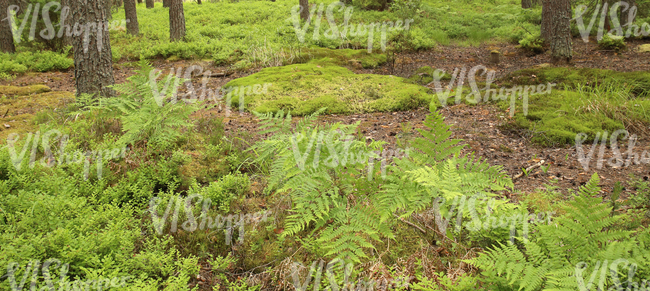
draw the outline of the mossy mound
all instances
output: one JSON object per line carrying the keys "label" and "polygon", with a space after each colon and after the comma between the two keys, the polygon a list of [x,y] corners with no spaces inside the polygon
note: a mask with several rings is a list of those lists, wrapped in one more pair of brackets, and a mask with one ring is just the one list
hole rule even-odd
{"label": "mossy mound", "polygon": [[[511,126],[527,129],[534,132],[531,142],[546,146],[569,145],[575,144],[575,138],[578,133],[587,133],[587,142],[593,141],[597,133],[607,131],[611,133],[618,129],[630,128],[635,124],[650,124],[650,117],[643,108],[650,108],[650,99],[633,99],[623,103],[619,100],[613,100],[607,96],[598,96],[571,91],[554,90],[549,94],[533,95],[529,97],[528,115],[522,113],[523,100],[516,100],[516,112]],[[510,107],[509,101],[502,101],[498,104],[505,110]]]}
{"label": "mossy mound", "polygon": [[[419,68],[416,72],[411,75],[408,79],[410,83],[422,85],[426,85],[433,81],[435,69],[429,66],[424,66]],[[451,80],[451,74],[445,72],[440,80],[445,80],[443,81]]]}
{"label": "mossy mound", "polygon": [[[247,109],[263,113],[281,110],[291,110],[292,115],[304,115],[312,113],[322,107],[327,107],[327,114],[345,114],[352,113],[402,111],[412,109],[429,104],[431,96],[424,87],[408,83],[402,78],[388,75],[356,74],[346,68],[338,66],[329,58],[323,58],[313,60],[305,64],[298,64],[287,66],[266,68],[255,74],[229,82],[223,87],[237,87],[267,84],[272,84],[264,94],[245,94],[244,101]],[[232,106],[236,108],[239,104],[239,94],[235,93],[232,99]]]}
{"label": "mossy mound", "polygon": [[21,96],[46,92],[52,91],[49,87],[44,85],[31,85],[29,86],[25,86],[21,87],[15,86],[0,86],[0,96],[5,95],[10,95]]}
{"label": "mossy mound", "polygon": [[601,69],[593,69],[587,68],[577,69],[560,67],[554,68],[533,68],[516,71],[502,78],[503,85],[535,85],[549,82],[552,83],[558,83],[558,88],[575,88],[576,84],[597,85],[595,84],[612,85],[625,84],[632,87],[632,92],[637,95],[650,96],[650,72],[639,71],[635,72],[619,72]]}
{"label": "mossy mound", "polygon": [[349,67],[356,69],[367,68],[375,68],[387,62],[386,55],[377,53],[369,53],[365,50],[341,49],[336,49],[336,50],[325,48],[310,48],[301,54],[298,62],[309,62],[312,60],[319,60],[319,59],[328,63]]}

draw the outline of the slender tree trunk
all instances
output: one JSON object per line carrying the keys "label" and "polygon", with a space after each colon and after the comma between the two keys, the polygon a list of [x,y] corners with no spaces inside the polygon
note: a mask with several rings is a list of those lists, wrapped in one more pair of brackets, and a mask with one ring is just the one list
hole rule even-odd
{"label": "slender tree trunk", "polygon": [[130,34],[134,35],[138,35],[139,33],[139,26],[137,16],[136,5],[134,0],[124,0],[125,17],[126,21],[127,31]]}
{"label": "slender tree trunk", "polygon": [[[15,49],[12,30],[11,29],[11,21],[9,18],[5,19],[1,19],[5,17],[0,17],[0,52],[11,53],[15,53]],[[6,12],[10,4],[8,0],[0,0],[0,15],[6,15],[7,18]]]}
{"label": "slender tree trunk", "polygon": [[309,5],[308,0],[299,0],[299,4],[301,7],[300,16],[302,20],[307,21],[307,18],[308,20],[310,14],[309,11]]}
{"label": "slender tree trunk", "polygon": [[163,6],[164,7],[170,7],[171,3],[172,0],[162,0]]}
{"label": "slender tree trunk", "polygon": [[570,28],[570,21],[572,17],[570,0],[549,0],[549,7],[552,14],[552,18],[550,30],[551,36],[550,41],[552,61],[553,63],[564,62],[569,62],[572,57],[572,42]]}
{"label": "slender tree trunk", "polygon": [[183,8],[183,4],[182,0],[168,0],[172,3],[169,11],[170,23],[170,40],[175,41],[182,40],[185,36],[186,31],[184,13]]}
{"label": "slender tree trunk", "polygon": [[541,31],[541,35],[540,33],[541,38],[548,42],[549,40],[550,42],[551,34],[551,28],[552,14],[550,6],[550,1],[552,0],[542,0],[542,14]]}
{"label": "slender tree trunk", "polygon": [[[74,28],[74,24],[72,21],[72,14],[71,16],[72,11],[70,5],[70,0],[61,0],[61,6],[62,4],[60,19],[62,25],[64,30],[62,36],[62,40],[63,46],[72,46],[72,29]],[[67,33],[69,29],[71,33]],[[58,38],[58,33],[57,36]]]}
{"label": "slender tree trunk", "polygon": [[532,7],[532,0],[522,0],[521,4],[523,9],[528,9]]}
{"label": "slender tree trunk", "polygon": [[137,4],[138,2],[139,4],[143,3],[143,0],[137,0]]}
{"label": "slender tree trunk", "polygon": [[98,93],[103,96],[109,97],[114,95],[114,91],[106,86],[114,85],[114,80],[112,62],[112,55],[109,35],[107,29],[108,24],[107,19],[109,11],[103,1],[83,0],[70,0],[71,12],[71,17],[75,22],[88,24],[82,35],[72,37],[72,41],[74,58],[74,70],[76,87],[78,96],[83,93],[94,94]]}
{"label": "slender tree trunk", "polygon": [[202,3],[202,1],[201,0],[197,0],[197,2],[200,6]]}
{"label": "slender tree trunk", "polygon": [[629,25],[631,25],[634,21],[636,17],[637,12],[636,1],[634,0],[628,0],[628,2],[629,6],[627,10],[621,12],[621,16],[620,21],[622,26],[623,24],[623,29],[624,33],[625,33]]}
{"label": "slender tree trunk", "polygon": [[146,8],[149,9],[154,8],[154,0],[146,0]]}

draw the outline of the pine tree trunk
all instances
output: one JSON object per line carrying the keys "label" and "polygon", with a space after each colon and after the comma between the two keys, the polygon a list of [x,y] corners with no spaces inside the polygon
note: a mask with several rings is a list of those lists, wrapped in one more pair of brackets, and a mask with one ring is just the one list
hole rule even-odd
{"label": "pine tree trunk", "polygon": [[636,1],[634,0],[628,0],[628,2],[629,6],[627,10],[621,12],[621,16],[620,21],[624,32],[626,31],[628,26],[633,23],[636,17],[637,8],[635,7],[636,5]]}
{"label": "pine tree trunk", "polygon": [[170,23],[170,40],[175,41],[182,40],[185,36],[186,29],[185,24],[184,13],[183,8],[183,4],[182,0],[168,0],[172,3],[169,11]]}
{"label": "pine tree trunk", "polygon": [[112,62],[112,55],[109,35],[106,27],[109,10],[105,6],[103,1],[85,0],[70,0],[71,17],[75,22],[82,23],[95,24],[99,23],[102,29],[97,29],[97,25],[90,25],[88,29],[84,29],[84,33],[80,36],[72,37],[72,41],[74,58],[74,68],[75,80],[77,91],[77,96],[83,93],[94,94],[98,93],[103,96],[107,97],[114,96],[114,91],[106,86],[114,85],[114,80]]}
{"label": "pine tree trunk", "polygon": [[202,3],[202,1],[201,0],[197,0],[197,2],[200,6]]}
{"label": "pine tree trunk", "polygon": [[[3,20],[5,19],[0,19],[0,52],[11,53],[15,53],[15,49],[12,30],[11,29],[11,23],[9,19]],[[10,4],[8,0],[0,0],[0,13],[5,14]],[[5,17],[0,17],[1,18]]]}
{"label": "pine tree trunk", "polygon": [[551,35],[550,40],[552,63],[567,62],[572,58],[572,43],[570,27],[571,13],[571,7],[570,0],[549,0],[549,8],[552,14],[552,19],[550,29],[550,33]]}
{"label": "pine tree trunk", "polygon": [[170,7],[171,3],[172,0],[163,0],[162,3],[163,3],[163,7]]}
{"label": "pine tree trunk", "polygon": [[146,7],[147,9],[154,8],[154,0],[146,0]]}
{"label": "pine tree trunk", "polygon": [[[63,46],[72,46],[72,38],[71,34],[67,33],[68,26],[71,30],[74,28],[74,24],[72,21],[72,14],[71,16],[72,11],[70,5],[70,0],[61,0],[62,9],[61,10],[60,20],[64,28],[62,36],[62,40]],[[65,19],[63,13],[66,13]],[[59,26],[59,30],[61,29]],[[58,33],[58,29],[57,32]]]}
{"label": "pine tree trunk", "polygon": [[542,14],[541,31],[541,35],[540,33],[541,38],[548,42],[549,40],[550,42],[551,34],[551,25],[552,17],[551,10],[549,6],[550,4],[550,0],[542,0]]}
{"label": "pine tree trunk", "polygon": [[522,8],[527,9],[531,8],[532,6],[532,0],[522,0],[521,5],[522,3]]}
{"label": "pine tree trunk", "polygon": [[308,20],[310,14],[309,11],[309,5],[308,0],[299,0],[299,4],[301,7],[300,16],[302,20],[307,21],[307,18]]}
{"label": "pine tree trunk", "polygon": [[137,0],[137,4],[138,2],[139,4],[143,3],[143,0]]}
{"label": "pine tree trunk", "polygon": [[124,0],[125,17],[126,21],[127,31],[130,34],[134,35],[138,35],[139,33],[139,26],[137,16],[136,5],[134,0]]}

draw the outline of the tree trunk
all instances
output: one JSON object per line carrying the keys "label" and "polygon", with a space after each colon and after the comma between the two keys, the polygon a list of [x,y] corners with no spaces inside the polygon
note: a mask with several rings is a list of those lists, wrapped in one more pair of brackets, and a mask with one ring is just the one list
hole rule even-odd
{"label": "tree trunk", "polygon": [[125,17],[127,29],[128,34],[137,35],[139,34],[139,26],[137,16],[136,5],[134,0],[124,0]]}
{"label": "tree trunk", "polygon": [[104,4],[104,1],[70,0],[71,17],[76,22],[89,24],[81,36],[72,37],[72,41],[74,58],[74,70],[77,96],[84,93],[93,94],[99,94],[106,97],[114,96],[114,91],[106,86],[114,85],[114,80],[112,62],[112,55],[109,35],[107,29],[107,15],[109,11]]}
{"label": "tree trunk", "polygon": [[[15,49],[12,30],[11,29],[11,24],[10,19],[0,19],[0,52],[11,53],[15,53]],[[6,12],[10,4],[8,0],[0,0],[0,12]]]}
{"label": "tree trunk", "polygon": [[307,18],[308,20],[310,14],[309,11],[309,5],[308,0],[299,0],[299,4],[301,7],[300,16],[302,20],[307,21]]}
{"label": "tree trunk", "polygon": [[636,17],[637,8],[636,5],[636,1],[634,0],[628,0],[628,2],[629,6],[627,10],[621,12],[621,16],[620,21],[624,31],[625,32],[629,26],[633,23]]}
{"label": "tree trunk", "polygon": [[522,0],[521,4],[523,9],[528,9],[532,7],[532,0]]}
{"label": "tree trunk", "polygon": [[200,6],[202,3],[202,1],[201,0],[197,0],[197,2]]}
{"label": "tree trunk", "polygon": [[552,0],[542,0],[542,12],[541,31],[541,35],[540,33],[541,38],[548,42],[551,38],[551,30],[552,14],[550,6],[550,1]]}
{"label": "tree trunk", "polygon": [[140,4],[144,2],[141,0],[137,0],[138,1],[136,2]]}
{"label": "tree trunk", "polygon": [[154,0],[146,0],[146,8],[149,9],[154,8]]}
{"label": "tree trunk", "polygon": [[551,36],[550,41],[552,61],[553,63],[564,62],[569,62],[572,57],[572,43],[570,27],[570,21],[572,17],[570,0],[549,0],[549,8],[552,14],[552,20],[550,24],[550,32]]}
{"label": "tree trunk", "polygon": [[172,0],[162,0],[163,6],[164,7],[170,7],[171,3]]}
{"label": "tree trunk", "polygon": [[186,29],[185,24],[184,13],[183,8],[183,4],[182,0],[168,0],[172,3],[169,11],[170,23],[170,40],[175,41],[182,40],[185,36]]}

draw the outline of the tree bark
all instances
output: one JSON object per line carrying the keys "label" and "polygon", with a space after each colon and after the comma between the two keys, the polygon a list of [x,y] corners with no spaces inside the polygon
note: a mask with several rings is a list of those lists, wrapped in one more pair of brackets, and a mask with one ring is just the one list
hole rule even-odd
{"label": "tree bark", "polygon": [[183,4],[182,0],[168,0],[172,3],[169,11],[170,23],[170,40],[175,41],[182,40],[185,36],[186,31],[184,13],[183,8]]}
{"label": "tree bark", "polygon": [[143,0],[137,0],[137,4],[138,2],[139,4],[143,3]]}
{"label": "tree bark", "polygon": [[551,30],[552,14],[550,6],[550,0],[542,0],[542,13],[541,32],[540,34],[541,38],[548,42],[551,38]]}
{"label": "tree bark", "polygon": [[124,0],[125,17],[127,29],[128,34],[137,35],[139,34],[139,26],[137,16],[136,5],[134,0]]}
{"label": "tree bark", "polygon": [[570,27],[571,13],[571,7],[570,0],[549,0],[549,8],[552,14],[552,18],[550,30],[551,35],[550,40],[552,63],[565,62],[569,62],[572,57],[572,43]]}
{"label": "tree bark", "polygon": [[[12,30],[11,29],[11,24],[10,19],[3,20],[0,16],[0,52],[11,53],[15,53],[15,49]],[[5,14],[7,10],[9,5],[10,5],[9,0],[0,0],[0,13]]]}
{"label": "tree bark", "polygon": [[310,13],[309,12],[309,5],[308,0],[299,0],[299,4],[301,7],[300,16],[302,20],[307,21],[309,17]]}
{"label": "tree bark", "polygon": [[[621,11],[620,16],[621,14],[620,22],[623,27],[623,29],[624,33],[625,33],[627,29],[634,21],[636,17],[637,12],[636,1],[634,0],[628,0],[628,2],[629,6],[627,10],[623,11]],[[623,7],[619,9],[624,9]]]}
{"label": "tree bark", "polygon": [[171,3],[172,0],[162,0],[163,6],[164,7],[170,7]]}
{"label": "tree bark", "polygon": [[523,9],[528,9],[532,7],[532,0],[522,0],[521,4]]}
{"label": "tree bark", "polygon": [[154,0],[146,0],[146,8],[149,9],[154,8]]}
{"label": "tree bark", "polygon": [[69,0],[71,11],[71,17],[75,22],[88,24],[82,35],[74,37],[72,37],[72,41],[74,58],[74,70],[77,96],[84,93],[93,94],[98,94],[107,97],[114,96],[114,91],[106,86],[114,85],[114,80],[112,62],[112,54],[108,29],[108,24],[107,20],[109,11],[103,1],[87,0]]}

